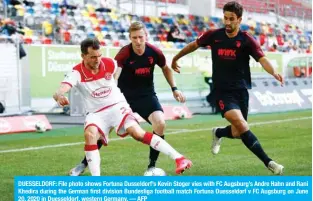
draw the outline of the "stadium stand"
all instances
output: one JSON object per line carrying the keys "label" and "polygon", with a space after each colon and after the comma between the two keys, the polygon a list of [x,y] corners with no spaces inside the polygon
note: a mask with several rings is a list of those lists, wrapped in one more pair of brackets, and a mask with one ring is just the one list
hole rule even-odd
{"label": "stadium stand", "polygon": [[[299,13],[299,17],[303,16],[309,19],[313,18],[312,17],[312,10],[311,6],[309,2],[298,1],[294,0],[265,0],[267,1],[261,0],[240,0],[239,2],[245,5],[245,9],[248,11],[253,12],[263,13],[276,12],[280,14],[278,15],[285,16],[294,16],[295,12]],[[216,4],[217,8],[222,8],[225,3],[229,1],[227,0],[218,0]]]}
{"label": "stadium stand", "polygon": [[[202,17],[193,15],[171,14],[163,13],[161,17],[141,16],[119,13],[116,9],[100,10],[90,3],[83,6],[69,5],[63,5],[55,1],[35,1],[35,3],[22,3],[14,5],[10,4],[7,8],[7,13],[8,19],[1,19],[2,23],[1,34],[7,35],[5,25],[18,26],[24,32],[23,39],[24,43],[29,44],[78,44],[83,38],[90,37],[96,37],[100,40],[102,45],[120,47],[128,43],[128,38],[127,29],[131,21],[140,20],[144,22],[149,33],[150,42],[162,48],[181,48],[189,42],[195,39],[206,30],[222,27],[222,19],[215,17]],[[266,51],[281,51],[286,52],[293,51],[301,53],[307,52],[311,52],[312,46],[311,31],[306,31],[302,30],[297,26],[292,24],[280,25],[257,21],[249,17],[248,21],[241,25],[241,29],[247,31],[255,37]],[[277,12],[283,16],[291,15],[290,8],[292,6],[293,15],[297,10],[307,17],[311,17],[312,9],[307,2],[292,0],[241,0],[240,2],[245,6],[245,11],[262,13]],[[177,25],[182,33],[186,36],[186,43],[182,42],[167,42],[167,34],[172,26]],[[221,8],[227,0],[216,0],[216,7]],[[177,3],[173,0],[168,3]]]}

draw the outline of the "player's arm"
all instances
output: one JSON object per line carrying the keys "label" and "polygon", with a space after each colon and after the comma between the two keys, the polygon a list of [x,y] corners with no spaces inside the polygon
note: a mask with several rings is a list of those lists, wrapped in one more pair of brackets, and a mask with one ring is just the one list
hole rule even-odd
{"label": "player's arm", "polygon": [[65,83],[61,83],[60,87],[58,89],[54,95],[53,96],[54,100],[61,106],[64,106],[69,104],[69,102],[66,96],[64,95],[69,92],[72,87],[69,84]]}
{"label": "player's arm", "polygon": [[264,56],[259,59],[259,63],[262,65],[263,69],[269,73],[269,74],[273,75],[275,79],[279,81],[281,84],[282,86],[284,81],[283,78],[280,74],[276,72],[274,68],[268,59]]}
{"label": "player's arm", "polygon": [[176,85],[172,71],[166,64],[163,68],[162,66],[162,71],[164,75],[164,76],[166,79],[172,90],[174,98],[179,102],[185,102],[185,97],[181,91],[179,91],[177,87],[176,86]]}
{"label": "player's arm", "polygon": [[121,73],[122,69],[121,67],[117,67],[116,72],[114,74],[114,78],[117,82],[118,80],[118,79]]}
{"label": "player's arm", "polygon": [[172,66],[171,64],[172,69],[178,73],[180,73],[180,68],[177,63],[178,60],[182,57],[196,50],[200,47],[204,47],[209,46],[211,45],[215,34],[216,33],[215,30],[210,30],[202,34],[194,41],[190,43],[186,46],[176,55],[174,57],[172,61]]}
{"label": "player's arm", "polygon": [[118,81],[118,80],[127,59],[130,55],[129,54],[129,46],[127,46],[129,45],[125,46],[115,55],[114,60],[114,61],[116,68],[114,75],[114,79],[115,79],[117,83]]}
{"label": "player's arm", "polygon": [[196,41],[194,41],[190,43],[182,49],[179,53],[175,55],[172,61],[172,62],[171,66],[174,71],[178,73],[180,73],[180,66],[178,66],[177,61],[182,57],[198,49],[199,47],[199,46]]}
{"label": "player's arm", "polygon": [[56,92],[53,96],[54,100],[61,106],[64,106],[69,104],[69,102],[65,94],[69,92],[71,88],[75,86],[79,83],[81,79],[80,74],[78,71],[74,70],[68,73],[67,73],[63,81],[62,81],[60,86]]}
{"label": "player's arm", "polygon": [[283,79],[281,75],[279,73],[275,72],[275,70],[269,61],[265,56],[258,42],[249,34],[247,34],[246,37],[247,37],[248,45],[250,53],[249,53],[256,61],[260,63],[265,70],[266,71],[270,74],[273,75],[276,80],[278,80],[283,86]]}

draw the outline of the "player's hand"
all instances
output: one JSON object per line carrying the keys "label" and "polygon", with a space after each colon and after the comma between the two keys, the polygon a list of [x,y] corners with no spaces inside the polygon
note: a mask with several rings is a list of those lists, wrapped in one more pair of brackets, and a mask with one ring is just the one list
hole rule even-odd
{"label": "player's hand", "polygon": [[58,95],[57,103],[62,107],[68,105],[69,105],[69,101],[68,98],[62,95],[60,95],[59,97]]}
{"label": "player's hand", "polygon": [[282,87],[284,83],[284,80],[282,76],[278,73],[274,73],[273,75],[275,79],[279,81],[281,84]]}
{"label": "player's hand", "polygon": [[185,98],[185,97],[181,91],[177,90],[175,90],[174,92],[173,90],[173,95],[176,100],[181,103],[184,103],[186,99]]}
{"label": "player's hand", "polygon": [[178,73],[180,73],[180,66],[178,66],[177,61],[174,59],[173,58],[171,66],[174,71]]}

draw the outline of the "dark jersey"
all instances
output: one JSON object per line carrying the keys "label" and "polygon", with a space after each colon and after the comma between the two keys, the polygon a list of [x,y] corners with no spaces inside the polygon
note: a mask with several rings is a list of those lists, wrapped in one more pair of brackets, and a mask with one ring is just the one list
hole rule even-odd
{"label": "dark jersey", "polygon": [[161,68],[165,66],[166,60],[163,53],[156,47],[148,43],[146,43],[145,51],[143,55],[139,56],[134,52],[131,44],[124,46],[118,53],[115,57],[115,59],[117,62],[118,66],[122,68],[122,71],[118,80],[118,86],[123,94],[128,99],[134,98],[147,95],[153,95],[155,94],[153,78],[154,67],[156,64]]}
{"label": "dark jersey", "polygon": [[238,89],[251,89],[251,76],[249,63],[250,55],[257,61],[264,56],[264,54],[260,47],[260,46],[252,36],[246,32],[239,31],[237,36],[233,38],[230,38],[226,35],[225,28],[220,29],[207,31],[196,40],[197,44],[202,47],[209,46],[211,47],[212,58],[213,64],[213,73],[212,77],[214,86],[214,88],[219,89],[227,90]]}

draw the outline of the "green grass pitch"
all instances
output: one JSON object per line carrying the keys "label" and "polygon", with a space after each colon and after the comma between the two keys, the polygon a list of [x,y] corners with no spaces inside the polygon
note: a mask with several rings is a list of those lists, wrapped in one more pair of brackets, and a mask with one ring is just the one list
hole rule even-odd
{"label": "green grass pitch", "polygon": [[[70,169],[80,162],[84,154],[83,147],[83,133],[82,126],[72,128],[56,129],[41,134],[35,133],[4,135],[0,136],[0,157],[1,161],[0,170],[0,200],[6,201],[13,200],[13,177],[19,175],[66,175]],[[167,122],[166,140],[180,152],[193,161],[193,167],[183,175],[206,175],[210,176],[229,175],[245,175],[268,176],[272,174],[243,144],[240,140],[223,139],[220,154],[212,155],[210,151],[211,141],[211,128],[215,126],[224,126],[228,123],[218,115],[212,116],[201,115],[194,118]],[[285,166],[284,175],[312,175],[312,112],[307,110],[295,112],[255,115],[249,115],[250,130],[255,133],[267,154],[273,159]],[[110,136],[109,146],[101,148],[101,175],[142,175],[148,163],[149,147],[129,138],[121,140],[113,131]],[[167,156],[160,154],[157,166],[165,170],[168,175],[174,175],[175,163]],[[151,127],[147,124],[142,124],[147,131],[151,131]],[[83,175],[90,175],[88,170]]]}

